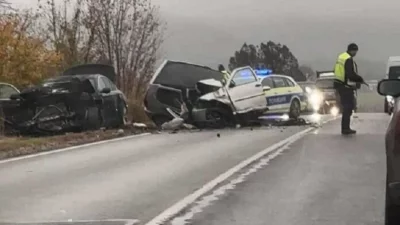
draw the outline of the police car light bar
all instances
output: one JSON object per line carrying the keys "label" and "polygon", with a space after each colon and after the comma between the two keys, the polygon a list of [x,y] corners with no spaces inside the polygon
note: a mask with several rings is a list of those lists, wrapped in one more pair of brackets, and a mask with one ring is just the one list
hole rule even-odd
{"label": "police car light bar", "polygon": [[272,70],[268,69],[263,69],[259,70],[255,70],[256,75],[260,76],[264,76],[272,74]]}

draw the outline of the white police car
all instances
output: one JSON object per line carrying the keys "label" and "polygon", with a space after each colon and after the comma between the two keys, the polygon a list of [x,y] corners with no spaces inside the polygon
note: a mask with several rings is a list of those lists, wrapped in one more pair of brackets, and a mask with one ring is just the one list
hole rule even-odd
{"label": "white police car", "polygon": [[307,103],[305,100],[305,94],[302,88],[292,77],[283,75],[273,74],[266,75],[258,76],[260,77],[265,96],[267,101],[268,111],[266,114],[288,114],[289,118],[297,118],[300,116],[301,112],[307,110]]}

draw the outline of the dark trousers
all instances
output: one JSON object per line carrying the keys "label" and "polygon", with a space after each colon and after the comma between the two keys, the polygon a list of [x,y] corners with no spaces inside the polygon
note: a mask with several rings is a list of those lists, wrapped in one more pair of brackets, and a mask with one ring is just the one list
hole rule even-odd
{"label": "dark trousers", "polygon": [[342,86],[336,89],[339,95],[342,111],[342,115],[341,128],[342,130],[346,130],[350,129],[350,121],[353,110],[355,106],[355,102],[354,91],[353,89]]}

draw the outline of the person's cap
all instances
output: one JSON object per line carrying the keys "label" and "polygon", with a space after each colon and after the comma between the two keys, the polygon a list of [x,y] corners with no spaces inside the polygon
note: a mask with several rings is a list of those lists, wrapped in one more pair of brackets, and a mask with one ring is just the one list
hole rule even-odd
{"label": "person's cap", "polygon": [[357,51],[358,49],[358,48],[357,44],[353,43],[352,43],[348,45],[347,50],[348,51]]}

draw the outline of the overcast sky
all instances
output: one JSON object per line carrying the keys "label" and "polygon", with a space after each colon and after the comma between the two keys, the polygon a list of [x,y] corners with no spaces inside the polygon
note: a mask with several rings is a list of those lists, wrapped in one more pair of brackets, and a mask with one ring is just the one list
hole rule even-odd
{"label": "overcast sky", "polygon": [[[153,0],[153,3],[160,6],[161,16],[167,23],[168,30],[163,50],[164,57],[189,61],[209,65],[214,67],[221,62],[226,63],[235,50],[239,49],[244,42],[257,44],[270,40],[284,44],[288,46],[301,63],[312,63],[315,68],[325,67],[333,61],[338,53],[345,50],[348,43],[355,42],[359,45],[360,49],[358,57],[364,59],[384,64],[390,55],[400,55],[400,25],[398,15],[400,11],[400,0],[337,0],[333,1],[323,0],[168,0]],[[13,3],[27,6],[27,0],[9,0]],[[30,0],[33,6],[37,0]]]}

